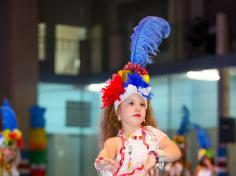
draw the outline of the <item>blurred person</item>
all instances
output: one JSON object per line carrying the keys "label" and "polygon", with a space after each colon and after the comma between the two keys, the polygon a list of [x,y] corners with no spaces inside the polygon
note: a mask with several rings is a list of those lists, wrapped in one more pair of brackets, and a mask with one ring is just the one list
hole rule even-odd
{"label": "blurred person", "polygon": [[190,170],[190,165],[188,161],[187,162],[186,158],[187,142],[185,137],[184,136],[176,135],[173,140],[177,145],[179,148],[181,152],[181,158],[178,160],[171,163],[168,163],[165,168],[166,174],[166,176],[189,176],[191,175]]}
{"label": "blurred person", "polygon": [[187,141],[186,134],[188,133],[191,126],[191,124],[189,118],[190,114],[188,108],[184,105],[181,110],[183,115],[182,114],[181,122],[179,128],[176,133],[176,134],[173,138],[174,143],[178,146],[181,152],[181,158],[178,160],[171,163],[168,163],[165,168],[165,170],[166,176],[190,176],[190,165],[188,161],[186,160],[187,156],[186,157],[187,147]]}
{"label": "blurred person", "polygon": [[22,133],[21,132],[18,128],[18,126],[15,113],[7,100],[4,100],[2,106],[0,106],[1,120],[2,128],[0,132],[0,176],[19,176],[18,168],[17,168],[20,161],[20,149],[23,145]]}
{"label": "blurred person", "polygon": [[197,158],[198,159],[198,163],[194,171],[194,172],[193,176],[215,176],[216,174],[216,170],[214,164],[214,153],[212,149],[211,148],[211,140],[206,130],[201,127],[201,126],[194,124],[193,125],[193,126],[196,131],[198,140],[200,147]]}
{"label": "blurred person", "polygon": [[216,169],[214,165],[213,153],[212,150],[200,149],[198,153],[198,163],[195,169],[193,176],[216,176]]}

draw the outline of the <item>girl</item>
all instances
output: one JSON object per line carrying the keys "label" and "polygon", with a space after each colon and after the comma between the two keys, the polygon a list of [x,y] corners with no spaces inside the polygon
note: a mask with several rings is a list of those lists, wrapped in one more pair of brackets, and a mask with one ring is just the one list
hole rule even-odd
{"label": "girl", "polygon": [[194,172],[193,176],[216,176],[216,169],[214,165],[213,153],[212,150],[200,149],[198,152],[198,160],[199,162],[194,171]]}
{"label": "girl", "polygon": [[197,136],[198,141],[201,148],[199,149],[197,159],[198,159],[198,163],[194,171],[194,172],[193,176],[215,176],[216,174],[216,169],[214,165],[214,153],[212,149],[211,148],[211,140],[209,135],[207,131],[200,126],[196,124],[193,124],[194,129],[196,130]]}
{"label": "girl", "polygon": [[15,113],[7,100],[4,100],[2,106],[0,106],[0,110],[1,122],[2,125],[0,133],[0,176],[19,176],[18,167],[18,165],[20,161],[20,148],[22,147],[23,143],[22,132],[18,129],[18,125]]}
{"label": "girl", "polygon": [[150,79],[148,73],[144,67],[146,64],[151,62],[148,53],[155,54],[159,45],[163,38],[167,38],[169,34],[170,30],[168,23],[163,19],[156,17],[145,17],[134,30],[134,34],[132,35],[131,52],[131,61],[121,70],[116,74],[114,74],[106,87],[102,89],[102,95],[103,109],[105,107],[103,119],[101,123],[102,134],[104,145],[97,158],[95,161],[95,167],[101,175],[105,176],[152,175],[157,175],[157,168],[162,168],[164,163],[177,160],[180,158],[180,152],[177,146],[168,138],[166,134],[156,128],[156,124],[151,110],[150,99],[152,95],[149,83]]}

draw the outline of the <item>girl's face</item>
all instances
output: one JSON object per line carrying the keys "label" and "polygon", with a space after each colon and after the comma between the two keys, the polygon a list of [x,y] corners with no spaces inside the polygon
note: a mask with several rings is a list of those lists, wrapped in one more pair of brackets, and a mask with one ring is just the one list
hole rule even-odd
{"label": "girl's face", "polygon": [[147,106],[147,101],[146,101],[138,94],[133,94],[121,103],[118,109],[117,114],[118,118],[120,118],[122,125],[123,128],[133,129],[139,127],[145,119]]}

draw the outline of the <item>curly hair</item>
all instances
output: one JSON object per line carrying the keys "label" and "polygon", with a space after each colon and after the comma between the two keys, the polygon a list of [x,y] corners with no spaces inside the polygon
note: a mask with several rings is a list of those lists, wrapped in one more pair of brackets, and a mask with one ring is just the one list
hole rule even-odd
{"label": "curly hair", "polygon": [[[111,106],[107,106],[104,110],[103,118],[100,125],[101,129],[101,136],[102,142],[105,142],[108,138],[113,137],[115,137],[120,129],[122,128],[121,123],[118,119],[116,115],[115,110],[113,105],[109,105]],[[144,122],[140,125],[145,126],[152,126],[156,128],[157,126],[157,124],[153,115],[153,112],[151,106],[150,101],[148,101],[146,113],[145,122]]]}

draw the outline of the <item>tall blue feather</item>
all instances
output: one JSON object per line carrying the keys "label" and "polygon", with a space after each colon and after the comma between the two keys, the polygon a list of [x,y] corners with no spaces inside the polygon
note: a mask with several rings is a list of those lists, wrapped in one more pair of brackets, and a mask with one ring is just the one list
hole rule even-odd
{"label": "tall blue feather", "polygon": [[182,117],[180,126],[178,130],[177,129],[177,134],[180,135],[184,135],[188,132],[189,132],[191,124],[189,117],[190,115],[189,110],[184,104],[182,108],[183,115]]}
{"label": "tall blue feather", "polygon": [[211,147],[211,140],[206,130],[204,129],[200,126],[196,124],[193,124],[193,128],[196,130],[197,136],[198,141],[201,148],[208,149],[212,148]]}
{"label": "tall blue feather", "polygon": [[163,39],[167,38],[169,36],[170,32],[170,27],[167,21],[161,18],[152,16],[148,16],[140,21],[140,23],[134,29],[134,31],[131,37],[131,56],[130,60],[132,63],[139,64],[143,67],[145,67],[147,63],[152,63],[151,55],[157,55],[155,54],[159,51],[158,49]]}

